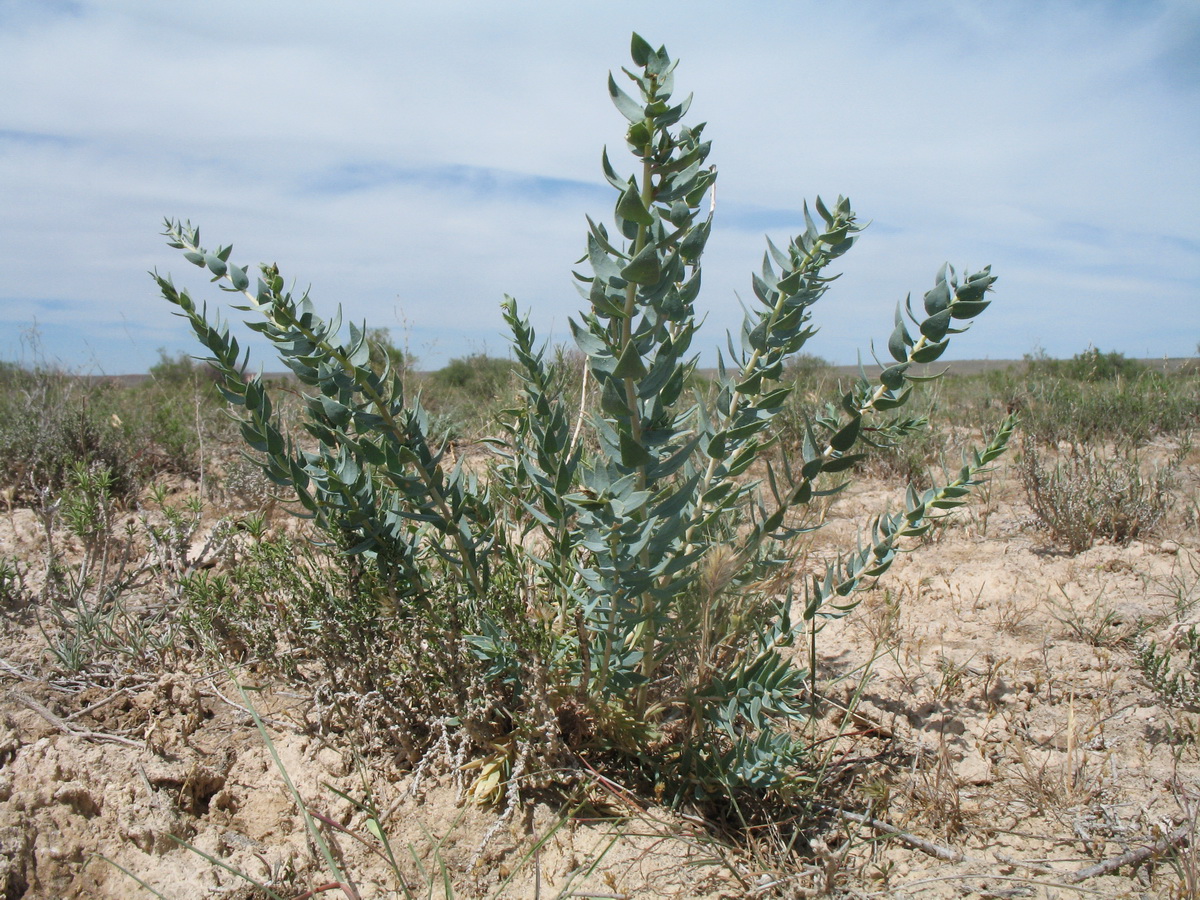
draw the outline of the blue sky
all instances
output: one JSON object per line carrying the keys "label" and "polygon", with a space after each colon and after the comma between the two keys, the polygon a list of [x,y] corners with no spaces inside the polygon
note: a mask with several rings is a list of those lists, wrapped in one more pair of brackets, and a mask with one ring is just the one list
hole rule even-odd
{"label": "blue sky", "polygon": [[[870,227],[839,267],[845,274],[815,310],[820,332],[807,349],[839,363],[886,339],[896,301],[927,289],[942,261],[973,269],[989,263],[1000,276],[994,307],[951,350],[959,358],[1017,358],[1037,347],[1063,357],[1092,345],[1136,356],[1191,356],[1200,341],[1200,5],[1192,0],[1053,2],[769,2],[545,3],[220,0],[192,5],[143,0],[0,0],[0,357],[112,374],[145,371],[158,354],[198,347],[145,275],[150,268],[171,272],[200,298],[224,299],[159,236],[163,216],[192,219],[210,243],[233,244],[242,264],[273,260],[324,308],[389,328],[429,368],[470,352],[506,353],[498,302],[505,292],[516,296],[544,336],[564,342],[579,302],[569,271],[583,249],[584,216],[608,217],[614,199],[599,173],[604,144],[624,171],[622,120],[606,98],[606,73],[626,64],[633,29],[681,59],[676,89],[696,95],[690,121],[706,121],[719,173],[716,220],[700,303],[711,347],[735,326],[767,233],[779,244],[800,228],[803,200],[847,194]],[[259,348],[254,362],[280,368]]]}

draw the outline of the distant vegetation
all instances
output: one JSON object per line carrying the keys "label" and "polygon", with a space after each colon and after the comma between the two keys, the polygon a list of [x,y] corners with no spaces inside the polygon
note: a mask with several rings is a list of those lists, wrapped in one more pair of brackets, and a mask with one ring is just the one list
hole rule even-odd
{"label": "distant vegetation", "polygon": [[1054,376],[1069,380],[1093,383],[1140,377],[1148,371],[1148,367],[1140,361],[1129,358],[1116,351],[1102,352],[1092,347],[1066,360],[1049,358],[1042,350],[1024,357],[1032,374]]}
{"label": "distant vegetation", "polygon": [[[113,475],[115,493],[133,503],[144,486],[164,472],[195,478],[200,475],[202,447],[209,455],[227,454],[236,432],[221,411],[215,370],[185,354],[161,351],[147,378],[128,385],[119,379],[75,375],[57,368],[0,361],[0,485],[10,498],[29,502],[40,489],[58,490],[73,461],[105,465]],[[1181,365],[1170,371],[1117,353],[1089,349],[1064,360],[1036,352],[1023,362],[971,375],[951,375],[934,386],[918,389],[916,402],[919,412],[939,410],[946,419],[976,427],[1006,408],[1021,412],[1023,432],[1042,446],[1107,444],[1132,453],[1157,436],[1186,435],[1200,428],[1200,365]],[[438,435],[462,440],[487,436],[501,411],[515,404],[519,387],[515,361],[479,352],[456,358],[440,369],[422,373],[411,370],[415,358],[394,347],[383,329],[373,334],[393,368],[405,367],[410,391],[420,389]],[[807,353],[792,361],[786,377],[796,387],[781,420],[784,444],[799,442],[805,418],[818,415],[824,403],[837,397],[841,369]],[[870,470],[923,481],[927,472],[954,456],[947,431],[916,426],[903,441],[884,445],[869,463]],[[570,382],[560,386],[569,402],[578,407],[582,361],[564,350],[562,370]],[[693,384],[703,390],[708,382],[696,373]],[[587,406],[596,401],[590,385]]]}

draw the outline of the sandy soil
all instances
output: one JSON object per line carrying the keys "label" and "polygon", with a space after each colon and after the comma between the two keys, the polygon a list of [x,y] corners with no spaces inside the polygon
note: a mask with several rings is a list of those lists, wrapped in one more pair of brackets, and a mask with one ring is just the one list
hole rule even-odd
{"label": "sandy soil", "polygon": [[[1183,840],[1135,865],[1072,882],[1072,874],[1195,828],[1200,802],[1200,714],[1169,706],[1150,688],[1135,661],[1136,633],[1168,644],[1200,611],[1200,535],[1195,526],[1200,464],[1194,453],[1181,474],[1178,508],[1155,536],[1123,547],[1102,544],[1071,558],[1034,528],[1011,462],[972,509],[905,555],[852,616],[827,624],[817,643],[826,713],[817,752],[842,807],[859,815],[856,822],[829,811],[809,835],[810,856],[777,868],[777,844],[766,831],[738,850],[720,842],[704,823],[600,786],[565,820],[553,795],[533,799],[509,819],[470,802],[453,754],[419,772],[378,754],[356,763],[354,736],[314,733],[308,699],[280,685],[250,683],[244,696],[223,671],[127,672],[98,685],[52,673],[34,606],[5,609],[0,647],[0,898],[118,898],[152,896],[135,878],[170,900],[266,896],[206,857],[247,873],[285,897],[344,896],[310,839],[281,769],[314,812],[339,825],[334,848],[362,898],[406,896],[380,855],[368,815],[349,798],[372,805],[414,896],[443,896],[443,872],[458,896],[557,897],[797,897],[823,894],[864,897],[1184,897],[1186,874],[1200,871],[1196,842]],[[814,552],[837,547],[899,495],[896,486],[867,480],[838,500]],[[36,516],[15,509],[0,518],[0,555],[37,561],[41,551]],[[245,708],[248,697],[265,721],[268,745]]]}

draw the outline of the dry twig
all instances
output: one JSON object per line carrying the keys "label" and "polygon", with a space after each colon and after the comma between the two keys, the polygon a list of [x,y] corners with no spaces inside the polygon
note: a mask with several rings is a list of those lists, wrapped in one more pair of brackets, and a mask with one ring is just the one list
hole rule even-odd
{"label": "dry twig", "polygon": [[858,813],[831,806],[823,806],[828,810],[847,820],[860,824],[899,840],[935,858],[949,862],[962,862],[978,864],[984,861],[969,857],[960,851],[938,844],[904,831],[890,823]]}
{"label": "dry twig", "polygon": [[101,700],[82,709],[76,711],[67,716],[64,721],[69,722],[99,709],[116,699],[127,694],[126,690],[123,688]]}
{"label": "dry twig", "polygon": [[1134,850],[1066,875],[1067,882],[1073,884],[1092,878],[1110,874],[1127,865],[1136,865],[1152,857],[1161,855],[1187,840],[1194,826],[1190,823],[1185,823],[1170,834],[1151,845]]}
{"label": "dry twig", "polygon": [[[1136,865],[1152,857],[1160,856],[1188,839],[1193,826],[1187,822],[1169,835],[1151,845],[1136,849],[1074,872],[1062,873],[1046,865],[1028,863],[1012,857],[996,855],[997,860],[1005,864],[1033,869],[1043,874],[1061,876],[1066,884],[1074,885],[1089,879],[1110,874],[1125,866]],[[983,864],[984,860],[971,857],[955,849],[934,843],[902,830],[890,823],[836,807],[824,807],[842,818],[865,826],[899,840],[935,858],[954,863]]]}
{"label": "dry twig", "polygon": [[85,740],[116,743],[140,749],[145,748],[143,743],[122,736],[101,732],[78,729],[69,724],[64,720],[54,714],[42,704],[33,698],[19,691],[11,690],[6,694],[11,698],[20,702],[64,733]]}

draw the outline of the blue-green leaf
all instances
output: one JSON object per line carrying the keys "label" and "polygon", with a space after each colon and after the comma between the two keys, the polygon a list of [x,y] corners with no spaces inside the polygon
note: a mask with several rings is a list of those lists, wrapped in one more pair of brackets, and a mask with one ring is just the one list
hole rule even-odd
{"label": "blue-green leaf", "polygon": [[233,264],[228,264],[228,273],[234,288],[239,291],[245,291],[249,285],[249,279],[245,270]]}
{"label": "blue-green leaf", "polygon": [[924,304],[927,313],[932,316],[942,312],[948,308],[952,300],[950,286],[944,278],[944,273],[939,273],[939,279],[934,288],[924,295]]}
{"label": "blue-green leaf", "polygon": [[658,282],[661,276],[661,264],[657,254],[657,248],[651,242],[620,271],[621,277],[637,284],[654,284]]}
{"label": "blue-green leaf", "polygon": [[636,346],[636,342],[631,340],[622,351],[612,375],[617,378],[626,378],[639,379],[643,377],[647,371]]}
{"label": "blue-green leaf", "polygon": [[960,299],[953,304],[950,309],[952,317],[956,319],[967,319],[972,318],[980,314],[993,302],[989,300],[976,300],[968,301]]}
{"label": "blue-green leaf", "polygon": [[939,358],[948,346],[949,340],[948,338],[938,342],[929,343],[912,353],[912,361],[918,363],[927,363],[932,362]]}
{"label": "blue-green leaf", "polygon": [[623,218],[641,225],[648,226],[653,224],[654,218],[643,204],[637,188],[636,182],[631,179],[627,188],[621,196],[616,207],[617,214]]}
{"label": "blue-green leaf", "polygon": [[908,361],[908,348],[912,345],[913,341],[906,328],[904,322],[900,320],[889,338],[888,345],[889,352],[896,361],[902,363]]}
{"label": "blue-green leaf", "polygon": [[220,277],[226,274],[228,268],[226,262],[217,255],[210,253],[204,255],[203,259],[205,264],[215,277]]}
{"label": "blue-green leaf", "polygon": [[905,373],[910,365],[906,362],[891,366],[883,370],[879,377],[879,382],[891,391],[902,386],[905,380]]}
{"label": "blue-green leaf", "polygon": [[861,416],[857,416],[839,430],[830,440],[830,445],[835,451],[842,452],[846,451],[856,442],[861,426]]}
{"label": "blue-green leaf", "polygon": [[946,308],[921,322],[920,331],[925,337],[932,341],[940,341],[946,333],[951,319],[951,309]]}
{"label": "blue-green leaf", "polygon": [[644,109],[631,98],[618,86],[610,73],[608,80],[608,90],[613,103],[621,114],[632,123],[641,123],[645,118]]}
{"label": "blue-green leaf", "polygon": [[631,43],[631,56],[635,64],[639,66],[646,66],[654,51],[650,44],[635,32],[632,36]]}

